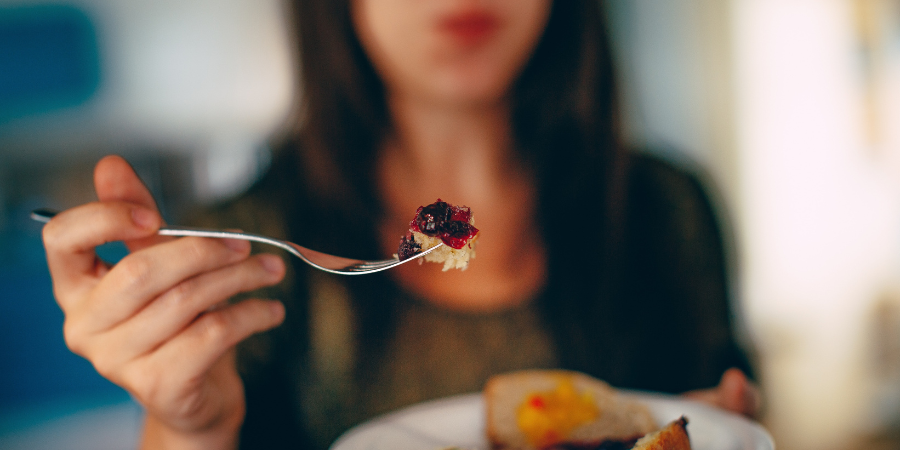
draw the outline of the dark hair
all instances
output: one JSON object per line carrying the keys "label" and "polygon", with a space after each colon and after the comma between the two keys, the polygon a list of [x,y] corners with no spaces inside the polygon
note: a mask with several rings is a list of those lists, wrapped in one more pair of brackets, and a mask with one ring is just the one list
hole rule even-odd
{"label": "dark hair", "polygon": [[[548,24],[534,53],[513,87],[512,124],[517,151],[536,175],[540,221],[548,249],[550,271],[548,288],[554,291],[553,300],[542,300],[550,329],[559,344],[563,365],[592,373],[598,350],[589,318],[601,307],[598,297],[614,296],[613,272],[623,197],[625,154],[620,150],[614,77],[601,4],[596,0],[554,1]],[[378,151],[391,126],[382,83],[358,41],[351,22],[349,1],[321,0],[295,0],[292,10],[299,30],[300,66],[303,102],[296,137],[310,201],[331,212],[325,216],[351,224],[377,221],[381,210],[372,170]],[[366,289],[366,301],[358,302],[361,330],[367,336],[365,344],[376,348],[391,324],[390,313],[371,298],[385,278],[368,277],[349,281],[352,289]],[[353,244],[356,255],[364,248],[377,257],[376,237],[363,235]],[[571,245],[567,236],[585,231],[597,237],[596,241]],[[334,242],[325,224],[314,234],[325,237],[317,245],[328,250]]]}

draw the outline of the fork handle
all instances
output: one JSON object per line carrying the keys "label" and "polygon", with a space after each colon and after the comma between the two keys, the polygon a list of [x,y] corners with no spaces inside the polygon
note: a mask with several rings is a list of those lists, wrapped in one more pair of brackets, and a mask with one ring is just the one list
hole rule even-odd
{"label": "fork handle", "polygon": [[[228,238],[254,241],[274,245],[294,253],[298,252],[284,243],[276,239],[248,233],[220,230],[180,226],[168,226],[159,228],[158,234],[168,236],[187,236],[217,238]],[[32,211],[30,216],[33,220],[44,223],[48,222],[60,212],[56,210],[47,208],[40,208]]]}
{"label": "fork handle", "polygon": [[34,220],[39,222],[46,223],[50,221],[53,217],[59,213],[59,211],[47,208],[41,208],[31,211],[30,218]]}
{"label": "fork handle", "polygon": [[[168,226],[159,228],[157,234],[167,236],[175,236],[184,237],[188,236],[212,238],[225,238],[245,240],[272,245],[283,249],[309,263],[315,265],[293,245],[287,242],[265,236],[242,232],[211,229],[180,226]],[[33,220],[44,223],[48,222],[60,212],[56,210],[47,208],[40,208],[32,211],[30,216]]]}

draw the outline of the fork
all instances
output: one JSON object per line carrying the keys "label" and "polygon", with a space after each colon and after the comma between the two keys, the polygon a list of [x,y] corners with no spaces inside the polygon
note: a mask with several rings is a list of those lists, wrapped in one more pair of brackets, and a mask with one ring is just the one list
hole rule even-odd
{"label": "fork", "polygon": [[[305,248],[294,243],[265,236],[249,233],[192,227],[174,226],[166,226],[159,229],[157,234],[167,236],[184,236],[237,239],[269,244],[285,250],[313,267],[330,273],[342,275],[357,275],[373,273],[389,269],[424,256],[442,245],[442,242],[401,261],[397,256],[390,259],[369,261],[346,258],[328,254]],[[43,208],[31,211],[31,219],[45,223],[59,213],[55,210]]]}

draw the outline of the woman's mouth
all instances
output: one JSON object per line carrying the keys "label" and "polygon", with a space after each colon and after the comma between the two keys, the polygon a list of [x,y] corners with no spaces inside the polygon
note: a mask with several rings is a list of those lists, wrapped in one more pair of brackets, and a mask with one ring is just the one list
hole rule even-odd
{"label": "woman's mouth", "polygon": [[464,45],[469,46],[478,45],[494,34],[499,27],[500,21],[498,17],[486,11],[468,11],[446,16],[439,21],[438,27],[441,33],[451,36],[454,40]]}

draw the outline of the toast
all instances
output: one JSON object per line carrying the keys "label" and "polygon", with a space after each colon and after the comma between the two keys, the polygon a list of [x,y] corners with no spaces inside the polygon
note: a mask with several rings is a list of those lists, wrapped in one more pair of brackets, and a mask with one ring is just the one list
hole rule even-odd
{"label": "toast", "polygon": [[665,427],[658,431],[649,434],[638,440],[632,450],[690,450],[691,446],[689,437],[686,428],[688,421],[686,417],[682,416],[681,418],[671,422]]}
{"label": "toast", "polygon": [[[646,405],[620,394],[606,383],[581,373],[561,370],[529,370],[499,375],[491,378],[484,387],[486,407],[486,430],[488,440],[494,450],[542,450],[558,448],[583,449],[606,448],[631,448],[637,440],[659,428]],[[654,450],[660,447],[645,447]]]}

